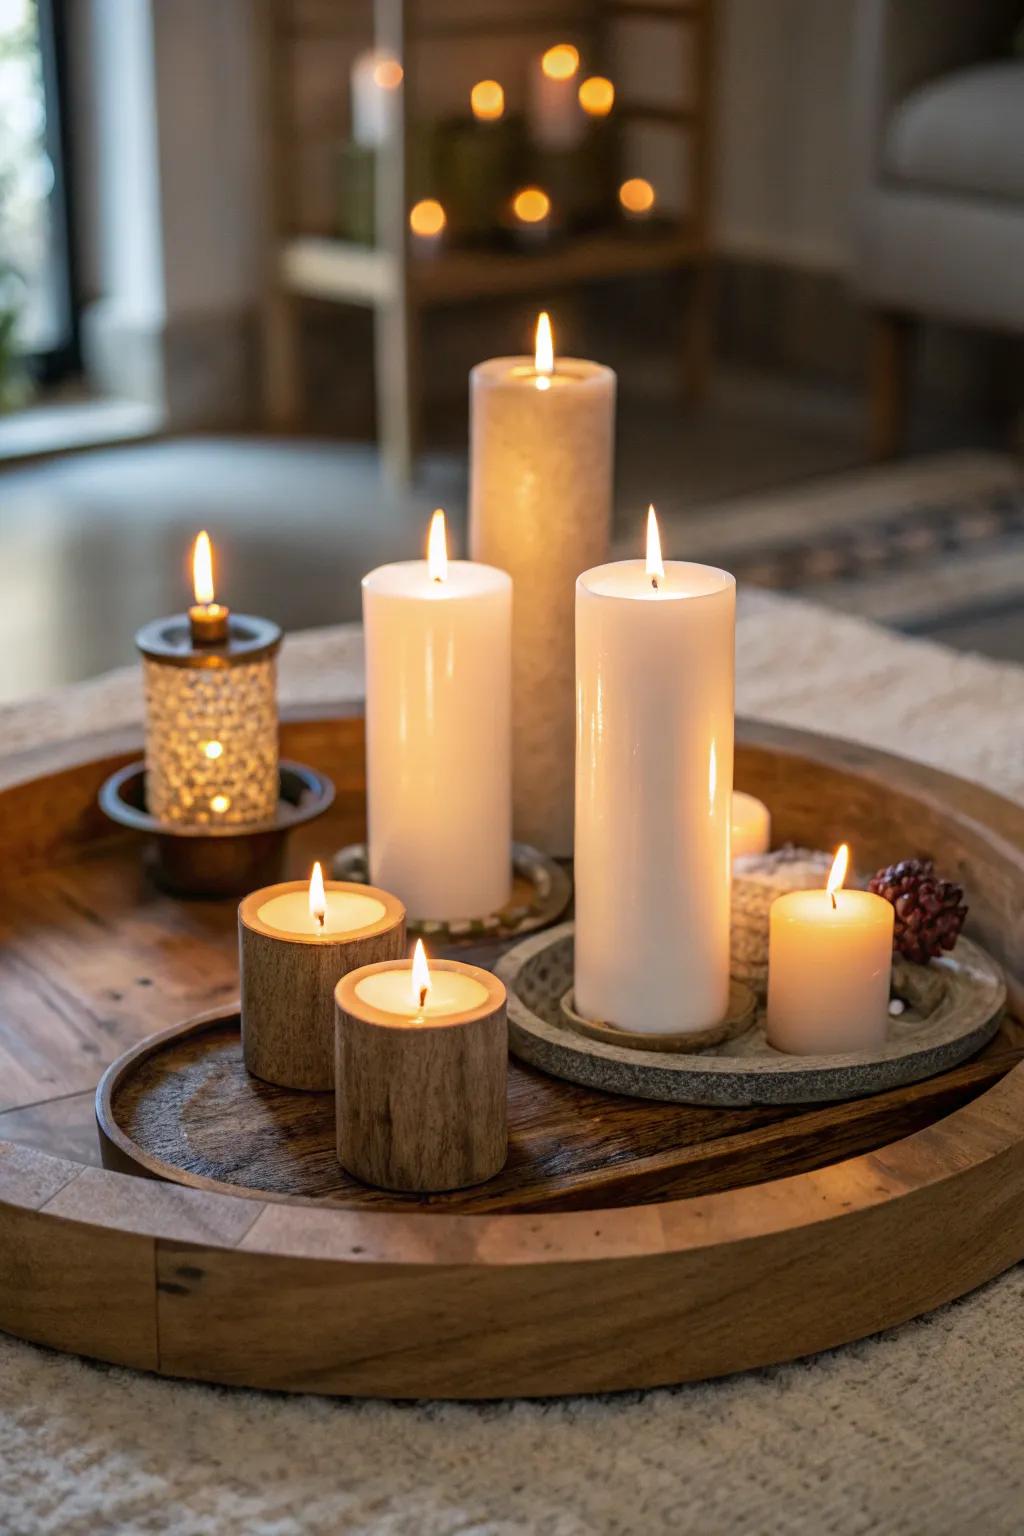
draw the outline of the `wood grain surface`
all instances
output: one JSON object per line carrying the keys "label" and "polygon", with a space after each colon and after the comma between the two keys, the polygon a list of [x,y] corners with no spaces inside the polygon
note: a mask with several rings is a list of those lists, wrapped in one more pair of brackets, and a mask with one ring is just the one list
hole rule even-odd
{"label": "wood grain surface", "polygon": [[561,1081],[512,1060],[508,1070],[509,1156],[502,1171],[479,1187],[416,1197],[367,1186],[346,1172],[336,1159],[334,1097],[277,1088],[249,1076],[241,1056],[238,1014],[231,1011],[178,1027],[153,1044],[144,1043],[106,1076],[97,1103],[106,1166],[175,1180],[191,1187],[369,1211],[421,1210],[470,1213],[594,1209],[714,1192],[812,1169],[897,1140],[972,1100],[1024,1057],[1024,1027],[1009,1019],[981,1057],[937,1078],[851,1103],[810,1108],[710,1109],[610,1095]]}
{"label": "wood grain surface", "polygon": [[[911,1093],[935,1094],[913,1133],[858,1153],[818,1121],[820,1166],[778,1178],[805,1157],[816,1112],[760,1123],[761,1144],[751,1156],[750,1124],[692,1142],[691,1165],[723,1170],[713,1191],[680,1197],[680,1147],[648,1145],[646,1166],[617,1185],[614,1156],[598,1172],[600,1195],[562,1188],[569,1209],[470,1214],[454,1208],[343,1208],[314,1195],[317,1207],[137,1180],[90,1166],[85,1105],[104,1065],[150,1032],[236,997],[234,903],[176,903],[146,885],[135,836],[112,833],[93,805],[105,775],[137,753],[138,743],[112,737],[6,762],[0,770],[0,1274],[0,1327],[45,1343],[176,1375],[297,1390],[466,1397],[594,1390],[684,1380],[794,1357],[890,1326],[977,1286],[1024,1255],[1024,1071],[1016,1026],[1009,1026],[945,1098],[929,1083]],[[933,854],[970,895],[970,932],[1005,965],[1017,1014],[1024,984],[1024,810],[978,787],[859,746],[766,726],[739,726],[737,784],[768,802],[778,838],[818,847],[848,840],[863,871],[905,854]],[[330,815],[299,834],[290,850],[294,875],[364,834],[361,722],[319,719],[286,723],[281,748],[332,775],[340,793]],[[601,1100],[597,1143],[613,1151],[634,1110],[629,1101]],[[886,1107],[871,1099],[851,1108],[868,1117]],[[547,1110],[535,1122],[539,1146]]]}

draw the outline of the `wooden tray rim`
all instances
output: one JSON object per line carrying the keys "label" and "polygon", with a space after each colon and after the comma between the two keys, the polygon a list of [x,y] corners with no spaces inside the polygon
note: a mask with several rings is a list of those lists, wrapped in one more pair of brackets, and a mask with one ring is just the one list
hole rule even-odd
{"label": "wooden tray rim", "polygon": [[[235,1384],[375,1396],[475,1398],[653,1386],[763,1365],[844,1343],[930,1310],[995,1276],[1024,1255],[1024,1067],[1023,1062],[967,1105],[883,1149],[769,1183],[653,1204],[532,1215],[357,1212],[326,1206],[302,1207],[147,1180],[81,1165],[12,1142],[0,1141],[0,1215],[23,1257],[37,1252],[45,1285],[0,1285],[0,1328],[34,1341],[141,1368]],[[738,723],[743,741],[887,785],[942,815],[1020,869],[1024,861],[1024,807],[942,772],[844,742],[781,727]],[[274,1301],[279,1285],[302,1316],[292,1338],[255,1346],[216,1280]],[[425,1329],[406,1290],[432,1284],[436,1276],[460,1299],[461,1348]],[[83,740],[21,757],[16,774],[58,773],[90,748]],[[386,1308],[395,1343],[373,1357],[352,1341]],[[73,1265],[52,1262],[68,1243],[89,1272],[91,1317],[83,1320],[81,1280]],[[197,1361],[191,1343],[204,1328],[219,1336],[220,1362],[210,1369]],[[322,720],[322,706],[297,716]],[[885,1285],[869,1282],[885,1264]],[[91,765],[98,779],[109,761]]]}

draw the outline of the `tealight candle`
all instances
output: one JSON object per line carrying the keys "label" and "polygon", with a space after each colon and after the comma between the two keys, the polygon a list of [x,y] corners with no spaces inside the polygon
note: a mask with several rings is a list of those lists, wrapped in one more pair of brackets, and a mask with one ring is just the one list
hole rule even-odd
{"label": "tealight candle", "polygon": [[771,817],[767,806],[755,796],[734,790],[731,807],[731,852],[733,859],[750,855],[760,855],[768,852],[771,844]]}
{"label": "tealight candle", "polygon": [[139,630],[135,642],[143,658],[146,729],[146,809],[159,821],[185,827],[251,827],[274,819],[279,796],[278,723],[276,696],[276,659],[282,638],[280,628],[265,619],[233,613],[215,598],[211,544],[205,531],[197,536],[193,554],[193,603],[187,612],[156,621]]}
{"label": "tealight candle", "polygon": [[612,563],[584,572],[577,581],[576,632],[577,713],[575,871],[575,1009],[583,1017],[641,1033],[658,1034],[701,1031],[720,1022],[727,1011],[730,980],[730,807],[733,770],[733,706],[735,579],[725,571],[685,562],[663,562],[653,508],[649,511],[647,559]]}
{"label": "tealight candle", "polygon": [[405,908],[389,892],[356,884],[324,881],[318,863],[309,882],[287,882],[251,893],[241,902],[238,913],[242,1040],[246,1069],[256,1077],[289,1088],[327,1091],[334,1086],[334,992],[337,981],[348,971],[376,961],[397,959],[405,951]]}
{"label": "tealight candle", "polygon": [[436,1192],[477,1184],[499,1172],[507,1157],[507,1037],[505,988],[491,973],[454,961],[427,962],[420,940],[412,961],[369,965],[344,977],[336,989],[336,1083],[338,1159],[344,1167],[366,1183],[406,1192]]}
{"label": "tealight candle", "polygon": [[496,358],[478,365],[471,373],[471,482],[470,545],[472,556],[510,572],[516,585],[513,618],[513,794],[515,834],[519,839],[560,857],[571,854],[573,817],[574,683],[573,593],[579,569],[607,560],[610,532],[616,378],[612,370],[593,362],[556,356],[549,317],[538,318],[534,356]]}
{"label": "tealight candle", "polygon": [[767,1034],[769,1043],[780,1051],[796,1054],[841,1054],[879,1048],[886,1039],[895,911],[889,902],[868,891],[842,889],[849,854],[845,844],[839,848],[825,890],[791,892],[777,898],[770,910]]}
{"label": "tealight candle", "polygon": [[433,518],[427,559],[381,566],[362,582],[366,661],[366,733],[369,867],[373,883],[395,891],[416,918],[446,921],[485,917],[505,905],[511,890],[510,706],[512,582],[506,573],[489,565],[447,559],[443,512]]}

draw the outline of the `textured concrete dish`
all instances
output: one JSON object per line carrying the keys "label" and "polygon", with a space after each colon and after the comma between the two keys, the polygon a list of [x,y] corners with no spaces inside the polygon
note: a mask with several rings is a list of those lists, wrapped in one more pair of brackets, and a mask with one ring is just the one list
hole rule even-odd
{"label": "textured concrete dish", "polygon": [[508,989],[509,1046],[518,1058],[555,1076],[612,1093],[706,1106],[743,1106],[823,1102],[857,1098],[918,1081],[952,1067],[981,1049],[995,1034],[1006,999],[1006,985],[997,963],[974,943],[961,937],[954,951],[927,969],[940,972],[945,984],[938,1004],[925,1018],[913,1006],[891,1022],[888,1041],[881,1053],[804,1057],[786,1056],[767,1045],[760,1008],[753,1026],[741,1036],[695,1054],[678,1055],[627,1048],[582,1036],[565,1022],[560,1003],[573,978],[573,923],[566,923],[513,947],[495,968]]}

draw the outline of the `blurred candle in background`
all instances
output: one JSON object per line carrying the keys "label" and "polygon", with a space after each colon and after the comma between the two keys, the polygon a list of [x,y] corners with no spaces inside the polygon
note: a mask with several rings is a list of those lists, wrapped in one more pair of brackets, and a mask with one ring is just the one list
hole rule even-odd
{"label": "blurred candle in background", "polygon": [[402,84],[404,73],[401,63],[387,52],[368,50],[359,54],[353,62],[350,79],[352,135],[355,142],[365,148],[379,147],[387,140],[394,118],[395,94]]}
{"label": "blurred candle in background", "polygon": [[653,213],[656,201],[655,191],[651,183],[645,179],[637,177],[628,179],[621,184],[618,195],[621,208],[627,221],[640,222],[647,220]]}
{"label": "blurred candle in background", "polygon": [[534,355],[497,358],[481,363],[471,373],[471,472],[470,549],[473,557],[510,572],[515,582],[513,622],[513,784],[515,836],[556,856],[572,852],[574,719],[573,613],[575,580],[580,569],[607,559],[610,528],[616,379],[613,371],[594,362],[556,356],[549,317],[543,313],[538,321]]}
{"label": "blurred candle in background", "polygon": [[421,200],[414,204],[409,213],[409,226],[413,236],[413,248],[417,255],[425,256],[435,254],[441,247],[447,223],[447,218],[443,205],[436,199],[429,198]]}
{"label": "blurred candle in background", "polygon": [[610,114],[614,105],[615,97],[614,85],[609,79],[599,76],[591,76],[581,81],[578,92],[578,101],[585,113],[591,118],[604,118]]}
{"label": "blurred candle in background", "polygon": [[499,121],[503,116],[505,109],[505,97],[504,90],[500,83],[494,80],[484,80],[476,83],[472,88],[470,95],[471,110],[475,119],[479,122],[484,123]]}
{"label": "blurred candle in background", "polygon": [[504,570],[447,557],[443,512],[432,520],[427,559],[385,565],[365,576],[362,583],[366,658],[366,731],[369,864],[372,883],[397,894],[413,918],[447,921],[486,916],[504,906],[511,890],[510,693],[512,583]]}
{"label": "blurred candle in background", "polygon": [[581,141],[585,130],[585,119],[578,100],[577,79],[579,68],[579,52],[572,44],[561,43],[549,48],[531,68],[529,79],[528,118],[531,137],[538,147],[545,150],[563,150],[575,148]]}

